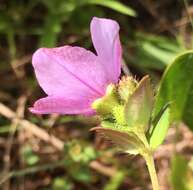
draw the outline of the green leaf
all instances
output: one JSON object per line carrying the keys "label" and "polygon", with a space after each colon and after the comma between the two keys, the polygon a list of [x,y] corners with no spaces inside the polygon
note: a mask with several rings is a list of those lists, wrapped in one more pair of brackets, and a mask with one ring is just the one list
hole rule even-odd
{"label": "green leaf", "polygon": [[157,96],[155,105],[153,113],[153,116],[157,115],[164,105],[168,103],[169,102],[171,102],[170,109],[170,118],[171,122],[178,122],[182,121],[189,126],[189,128],[193,130],[193,111],[192,107],[193,103],[193,51],[189,51],[180,55],[174,60],[172,64],[169,65],[164,74],[162,78]]}
{"label": "green leaf", "polygon": [[172,40],[168,38],[162,36],[145,34],[146,33],[137,33],[136,38],[136,49],[135,64],[139,65],[141,69],[142,68],[150,69],[163,70],[169,63],[177,54],[184,50],[180,43],[176,40]]}
{"label": "green leaf", "polygon": [[128,15],[134,17],[137,15],[135,11],[136,10],[134,10],[131,8],[125,5],[120,2],[113,0],[89,0],[88,3],[93,4],[104,6],[108,8],[110,8],[114,10],[123,14]]}
{"label": "green leaf", "polygon": [[138,86],[134,92],[129,98],[126,104],[124,112],[126,121],[128,126],[131,127],[142,127],[145,132],[148,127],[152,109],[153,101],[153,94],[150,83],[150,80],[148,76],[146,76],[139,82]]}
{"label": "green leaf", "polygon": [[153,128],[153,130],[150,137],[149,142],[151,148],[156,149],[164,140],[168,130],[169,126],[169,108],[166,108],[166,109],[159,120]]}

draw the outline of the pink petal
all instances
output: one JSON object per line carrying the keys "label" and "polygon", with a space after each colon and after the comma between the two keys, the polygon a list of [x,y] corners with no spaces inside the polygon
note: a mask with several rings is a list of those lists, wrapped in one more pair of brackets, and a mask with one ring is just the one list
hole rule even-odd
{"label": "pink petal", "polygon": [[99,61],[103,66],[108,77],[108,81],[113,83],[117,82],[121,72],[121,56],[122,52],[119,37],[119,25],[116,21],[108,19],[103,19],[94,17],[91,22],[91,34],[93,43],[100,61]]}
{"label": "pink petal", "polygon": [[39,114],[48,114],[52,113],[69,114],[80,114],[89,115],[94,113],[94,112],[90,107],[92,100],[83,99],[81,100],[66,99],[62,97],[52,97],[48,96],[48,97],[37,100],[32,108],[29,108],[32,113]]}
{"label": "pink petal", "polygon": [[88,100],[92,97],[101,97],[105,93],[105,89],[107,85],[107,80],[104,72],[101,65],[97,61],[97,57],[91,52],[79,47],[63,46],[64,47],[50,48],[41,48],[35,52],[33,56],[32,61],[35,71],[36,76],[41,87],[48,95],[52,96],[56,96],[77,99],[81,99],[86,96]]}

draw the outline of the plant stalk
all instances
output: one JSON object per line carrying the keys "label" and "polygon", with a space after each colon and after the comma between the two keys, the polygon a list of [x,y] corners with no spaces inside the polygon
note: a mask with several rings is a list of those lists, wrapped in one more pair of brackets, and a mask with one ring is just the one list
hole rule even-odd
{"label": "plant stalk", "polygon": [[145,155],[143,155],[144,159],[145,159],[146,163],[149,173],[152,185],[153,190],[160,190],[159,186],[158,179],[156,171],[153,157],[151,153]]}

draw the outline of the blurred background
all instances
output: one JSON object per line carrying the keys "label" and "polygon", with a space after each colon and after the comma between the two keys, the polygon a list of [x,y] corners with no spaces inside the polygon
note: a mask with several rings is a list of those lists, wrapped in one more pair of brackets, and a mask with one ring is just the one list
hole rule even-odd
{"label": "blurred background", "polygon": [[[105,141],[97,135],[92,133],[88,130],[97,124],[97,118],[87,118],[80,116],[60,116],[56,115],[42,116],[35,116],[27,110],[38,98],[46,96],[40,88],[35,78],[31,62],[32,53],[39,47],[50,47],[61,46],[65,44],[81,46],[93,50],[89,28],[90,22],[93,16],[111,18],[119,22],[121,30],[120,35],[123,48],[123,73],[132,75],[139,79],[146,74],[150,74],[155,90],[166,67],[174,58],[178,54],[188,49],[192,49],[193,43],[193,2],[186,0],[134,0],[24,0],[0,0],[0,170],[0,189],[5,190],[121,190],[129,189],[134,190],[150,190],[151,186],[145,163],[140,157],[127,155],[116,152],[111,143]],[[161,190],[193,190],[193,134],[183,123],[179,128],[171,127],[165,142],[155,154],[156,165],[160,182]]]}

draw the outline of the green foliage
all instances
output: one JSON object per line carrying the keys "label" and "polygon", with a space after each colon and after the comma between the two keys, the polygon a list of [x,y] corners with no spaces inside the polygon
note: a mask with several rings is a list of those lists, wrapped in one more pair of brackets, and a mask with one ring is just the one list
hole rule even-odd
{"label": "green foliage", "polygon": [[173,39],[173,40],[166,37],[162,37],[157,35],[153,35],[141,33],[137,33],[136,38],[136,51],[135,62],[139,67],[139,69],[145,68],[146,69],[152,69],[161,70],[165,69],[165,68],[177,54],[184,50],[182,46],[177,40]]}
{"label": "green foliage", "polygon": [[96,151],[94,149],[91,145],[88,145],[81,141],[75,140],[72,141],[67,143],[64,148],[64,153],[66,160],[65,158],[64,166],[67,168],[69,176],[77,181],[85,183],[91,182],[92,181],[92,177],[90,169],[89,170],[88,165],[92,160],[96,159],[97,155]]}
{"label": "green foliage", "polygon": [[118,1],[114,0],[88,0],[88,3],[93,4],[104,6],[108,8],[112,9],[123,14],[124,14],[135,17],[137,15],[134,9],[130,8],[130,7],[125,5]]}
{"label": "green foliage", "polygon": [[170,178],[171,184],[174,190],[193,190],[193,174],[188,166],[188,162],[187,161],[183,156],[179,155],[174,155],[171,162],[171,174]]}
{"label": "green foliage", "polygon": [[67,178],[63,177],[58,177],[54,179],[53,182],[52,186],[52,190],[72,190],[73,186],[72,184]]}
{"label": "green foliage", "polygon": [[57,40],[58,36],[62,29],[62,25],[61,21],[58,17],[58,16],[53,14],[49,14],[45,19],[45,22],[44,27],[42,31],[42,36],[41,34],[40,42],[39,46],[42,47],[44,46],[49,47],[54,47],[57,42]]}
{"label": "green foliage", "polygon": [[70,174],[73,178],[74,179],[77,181],[84,183],[88,183],[92,182],[92,177],[91,170],[85,165],[86,166],[80,165],[76,165],[72,168],[71,169],[69,173],[70,173]]}
{"label": "green foliage", "polygon": [[155,118],[165,106],[166,104],[170,104],[169,108],[165,108],[163,115],[159,118],[158,122],[154,123],[150,130],[150,146],[154,149],[160,145],[163,141],[166,135],[171,122],[178,122],[182,121],[186,123],[193,130],[193,119],[192,121],[193,115],[192,108],[191,106],[193,102],[192,94],[193,88],[193,77],[192,73],[193,69],[193,53],[190,51],[178,56],[173,62],[166,70],[161,81],[158,93],[156,98],[154,110],[153,114],[153,118]]}
{"label": "green foliage", "polygon": [[177,122],[182,121],[186,124],[187,124],[190,129],[193,129],[193,111],[192,107],[193,103],[193,98],[192,94],[193,90],[193,73],[192,75],[193,67],[193,53],[192,51],[188,51],[183,54],[178,56],[173,62],[173,63],[169,65],[164,74],[161,81],[158,93],[155,104],[154,115],[154,116],[158,114],[160,110],[164,107],[165,104],[170,103],[171,103],[170,108],[170,121],[173,122]]}
{"label": "green foliage", "polygon": [[116,190],[118,189],[120,185],[123,181],[125,177],[125,173],[122,171],[117,172],[113,177],[112,176],[109,182],[107,183],[103,189],[104,190]]}
{"label": "green foliage", "polygon": [[[101,7],[105,7],[126,15],[131,16],[135,16],[136,12],[131,8],[118,1],[112,0],[103,0],[105,1],[97,0],[80,0],[82,1],[74,0],[55,0],[57,1],[49,0],[30,0],[25,3],[21,1],[18,2],[15,0],[7,2],[6,6],[0,7],[0,34],[6,35],[7,40],[9,47],[10,54],[13,58],[16,54],[16,48],[15,39],[16,35],[24,35],[34,34],[39,36],[39,46],[54,47],[57,43],[62,31],[64,23],[68,23],[69,25],[73,24],[73,31],[79,31],[79,35],[85,27],[85,22],[88,26],[88,24],[93,16],[100,16],[104,15],[104,11]],[[34,7],[42,6],[46,11],[42,14],[40,11],[40,18],[36,21],[41,24],[32,28],[28,27],[25,27],[26,20],[30,20],[32,15],[34,16]],[[84,23],[84,27],[79,25],[80,22]],[[87,8],[86,13],[83,9]],[[93,9],[98,5],[97,9]],[[77,12],[79,16],[77,18]]]}
{"label": "green foliage", "polygon": [[67,146],[68,146],[68,153],[71,158],[74,162],[78,162],[87,163],[92,160],[96,158],[96,153],[92,146],[82,144],[78,141],[74,141],[70,142]]}
{"label": "green foliage", "polygon": [[10,125],[6,125],[8,126],[0,126],[0,134],[2,134],[10,132]]}
{"label": "green foliage", "polygon": [[[76,17],[77,23],[81,20],[90,20],[92,16],[96,16],[98,14],[93,14],[93,12],[89,12],[89,8],[85,13],[82,8],[88,5],[101,5],[119,12],[130,16],[135,16],[136,14],[134,10],[119,2],[114,0],[103,0],[105,1],[97,0],[84,0],[80,1],[74,0],[59,0],[55,1],[49,0],[43,0],[43,2],[47,8],[48,12],[46,18],[45,16],[44,26],[42,30],[42,34],[40,40],[40,45],[38,46],[54,47],[57,41],[59,35],[62,30],[62,26],[64,22],[70,22],[71,19],[74,13],[78,11],[80,8],[80,18]],[[84,17],[86,16],[87,18]]]}
{"label": "green foliage", "polygon": [[161,145],[165,138],[166,137],[170,122],[169,124],[169,108],[167,107],[163,112],[161,116],[160,116],[158,120],[155,124],[153,122],[152,126],[153,125],[151,129],[149,129],[153,131],[150,131],[151,135],[150,133],[149,143],[151,148],[155,149],[160,145]]}
{"label": "green foliage", "polygon": [[76,7],[77,5],[77,3],[73,1],[69,0],[66,1],[60,0],[55,1],[49,0],[42,1],[46,7],[48,12],[46,17],[45,18],[44,25],[42,29],[42,33],[39,46],[54,47],[57,41],[59,33],[60,33],[62,29],[62,25],[64,21],[68,21],[70,18],[70,16]]}
{"label": "green foliage", "polygon": [[38,155],[35,154],[32,149],[31,146],[27,145],[25,146],[23,146],[21,152],[21,154],[24,159],[24,160],[27,164],[27,165],[31,166],[37,164],[39,160],[39,159]]}

